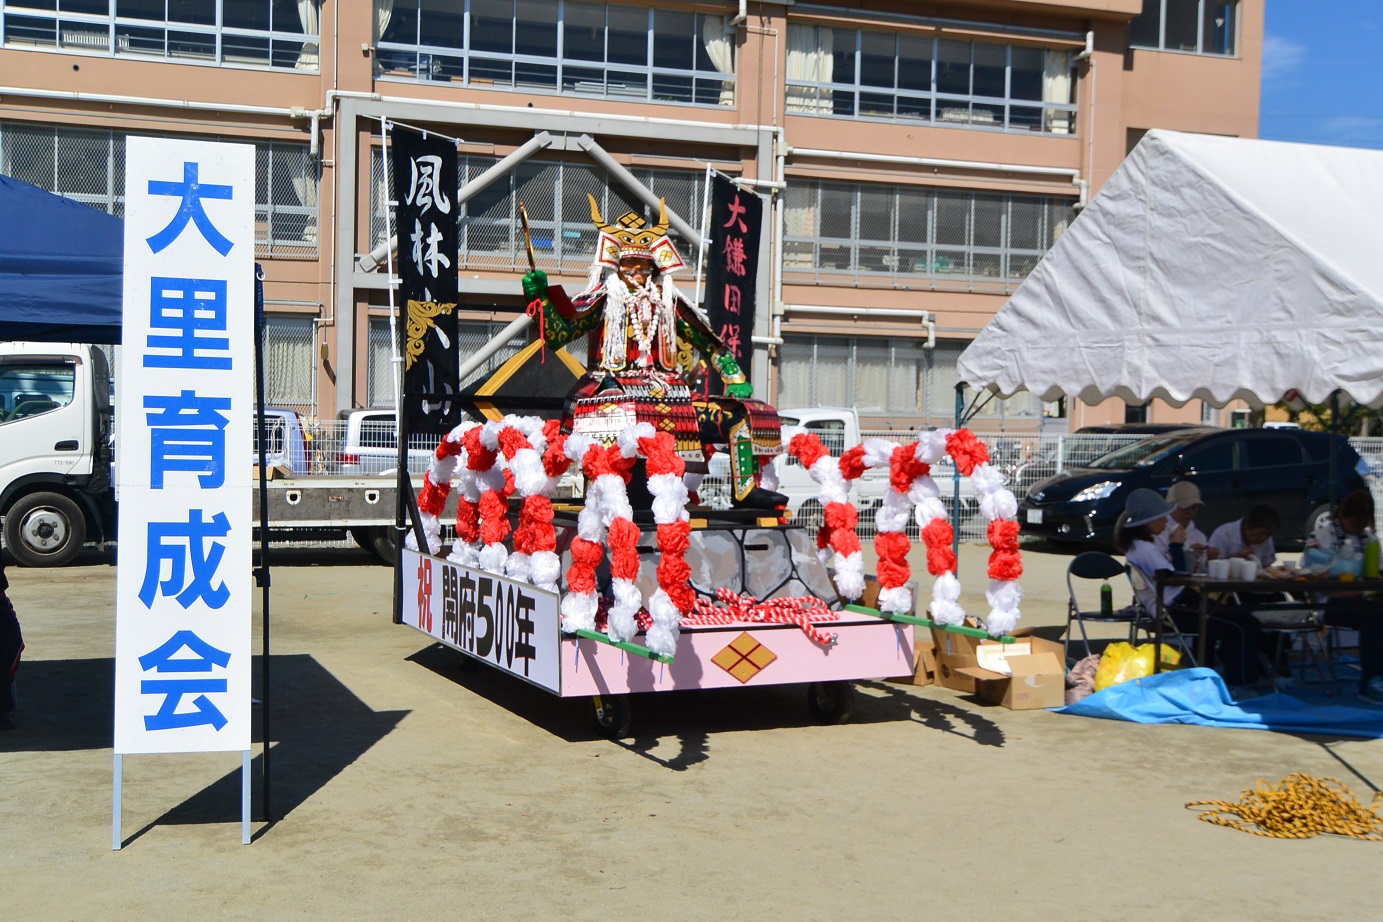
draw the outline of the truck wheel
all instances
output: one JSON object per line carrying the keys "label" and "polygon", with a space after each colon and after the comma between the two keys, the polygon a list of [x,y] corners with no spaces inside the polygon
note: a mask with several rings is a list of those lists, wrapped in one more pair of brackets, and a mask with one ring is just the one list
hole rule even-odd
{"label": "truck wheel", "polygon": [[352,539],[361,547],[376,554],[382,561],[392,566],[395,561],[396,552],[393,537],[394,531],[392,526],[375,526],[371,527],[361,526],[348,529]]}
{"label": "truck wheel", "polygon": [[628,695],[596,695],[591,698],[591,714],[596,730],[605,738],[615,741],[625,738],[630,732],[632,721],[632,711]]}
{"label": "truck wheel", "polygon": [[820,502],[816,500],[808,500],[801,505],[793,523],[812,529],[818,529],[824,522],[824,511]]}
{"label": "truck wheel", "polygon": [[850,716],[855,692],[853,685],[848,681],[815,682],[808,686],[807,695],[809,709],[818,722],[829,725],[842,723]]}
{"label": "truck wheel", "polygon": [[6,515],[4,526],[4,542],[21,565],[31,567],[58,567],[71,562],[82,549],[86,536],[86,522],[82,512],[75,502],[62,494],[42,492],[28,495],[15,502]]}

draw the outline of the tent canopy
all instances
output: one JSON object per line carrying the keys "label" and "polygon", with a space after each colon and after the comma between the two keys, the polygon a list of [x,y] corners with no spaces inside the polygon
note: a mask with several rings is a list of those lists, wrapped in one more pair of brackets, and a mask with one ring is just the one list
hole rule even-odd
{"label": "tent canopy", "polygon": [[1238,398],[1257,406],[1277,402],[1294,389],[1307,401],[1323,404],[1337,388],[1370,408],[1383,402],[1383,152],[1155,131],[1146,135],[1024,283],[958,360],[958,380],[1005,397],[1024,389],[1050,400],[1066,394],[1093,403],[1113,396],[1138,405],[1156,396],[1178,406],[1197,398],[1219,407]]}
{"label": "tent canopy", "polygon": [[95,343],[119,343],[123,276],[123,220],[0,174],[0,340],[71,341]]}

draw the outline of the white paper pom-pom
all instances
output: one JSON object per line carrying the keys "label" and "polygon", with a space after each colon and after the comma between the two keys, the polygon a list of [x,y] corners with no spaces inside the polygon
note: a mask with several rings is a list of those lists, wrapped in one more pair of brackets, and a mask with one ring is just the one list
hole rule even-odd
{"label": "white paper pom-pom", "polygon": [[934,519],[940,519],[944,521],[949,518],[946,507],[936,498],[928,498],[919,503],[916,508],[915,518],[920,528],[924,528]]}
{"label": "white paper pom-pom", "polygon": [[473,568],[477,565],[479,549],[476,544],[457,540],[454,544],[452,550],[447,559],[464,567]]}
{"label": "white paper pom-pom", "polygon": [[1003,475],[998,469],[987,463],[983,463],[975,466],[970,476],[973,487],[978,495],[983,496],[991,493],[1003,487],[1005,481]]}
{"label": "white paper pom-pom", "polygon": [[608,636],[615,641],[630,641],[637,632],[636,614],[642,605],[642,597],[637,586],[631,579],[613,579],[612,584],[613,602],[609,610],[607,630]]}
{"label": "white paper pom-pom", "polygon": [[986,599],[992,607],[1004,609],[1016,609],[1020,603],[1023,593],[1021,586],[1015,581],[990,580],[986,593]]}
{"label": "white paper pom-pom", "polygon": [[505,563],[505,572],[508,577],[513,580],[526,583],[530,581],[531,573],[531,556],[523,553],[514,553],[509,556]]}
{"label": "white paper pom-pom", "polygon": [[979,504],[982,515],[989,521],[1008,519],[1012,518],[1016,515],[1018,506],[1016,498],[1009,490],[1002,488],[993,493],[982,497]]}
{"label": "white paper pom-pom", "polygon": [[1010,633],[1016,628],[1020,616],[1017,609],[997,609],[992,609],[986,621],[986,629],[991,636],[996,638]]}
{"label": "white paper pom-pom", "polygon": [[656,431],[650,423],[641,422],[625,428],[617,435],[616,442],[623,457],[630,458],[637,456],[639,451],[638,444],[639,439],[652,438],[656,435]]}
{"label": "white paper pom-pom", "polygon": [[574,432],[569,435],[563,444],[563,453],[570,459],[578,464],[580,464],[586,452],[595,442],[588,433]]}
{"label": "white paper pom-pom", "polygon": [[521,449],[516,454],[510,465],[514,475],[516,489],[522,496],[538,495],[543,493],[548,480],[540,455],[534,449]]}
{"label": "white paper pom-pom", "polygon": [[940,495],[940,490],[934,479],[929,476],[915,478],[908,492],[908,500],[915,504],[920,504],[929,500],[937,500]]}
{"label": "white paper pom-pom", "polygon": [[877,530],[881,533],[892,532],[903,532],[912,513],[912,507],[902,495],[890,490],[885,495],[884,500],[877,509],[875,517]]}
{"label": "white paper pom-pom", "polygon": [[598,603],[597,596],[593,593],[568,593],[561,600],[562,630],[570,633],[580,629],[594,630]]}
{"label": "white paper pom-pom", "polygon": [[650,599],[648,607],[653,623],[645,635],[645,643],[653,652],[668,656],[675,656],[681,615],[663,589],[659,588]]}
{"label": "white paper pom-pom", "polygon": [[509,552],[502,543],[485,545],[479,552],[478,564],[480,568],[489,572],[502,575],[505,571],[505,565]]}
{"label": "white paper pom-pom", "polygon": [[869,468],[888,468],[894,451],[897,447],[896,443],[886,439],[878,438],[865,438],[861,444],[864,449],[864,465]]}
{"label": "white paper pom-pom", "polygon": [[827,453],[818,459],[808,470],[810,477],[817,483],[823,485],[831,481],[835,477],[839,477],[838,460]]}
{"label": "white paper pom-pom", "polygon": [[479,442],[486,448],[492,451],[498,450],[499,446],[498,435],[501,430],[506,427],[506,423],[502,421],[489,420],[483,424]]}
{"label": "white paper pom-pom", "polygon": [[843,598],[850,600],[858,599],[864,592],[863,556],[861,550],[848,555],[837,555],[835,563],[835,584],[838,591]]}
{"label": "white paper pom-pom", "polygon": [[919,434],[917,445],[914,452],[916,459],[924,463],[934,464],[946,454],[946,437],[950,430],[930,430]]}
{"label": "white paper pom-pom", "polygon": [[557,583],[561,573],[561,564],[559,556],[551,551],[537,551],[531,557],[530,567],[532,584],[539,588],[555,592],[558,588]]}
{"label": "white paper pom-pom", "polygon": [[602,522],[607,528],[617,518],[633,519],[633,512],[623,480],[620,476],[613,474],[602,474],[597,478],[597,482],[603,482],[602,489],[603,503],[601,511]]}
{"label": "white paper pom-pom", "polygon": [[906,586],[882,588],[878,598],[879,609],[885,612],[901,614],[912,614],[913,608],[913,597],[911,589]]}
{"label": "white paper pom-pom", "polygon": [[780,485],[780,465],[784,456],[780,454],[773,457],[771,461],[761,469],[760,484],[764,490],[777,491]]}

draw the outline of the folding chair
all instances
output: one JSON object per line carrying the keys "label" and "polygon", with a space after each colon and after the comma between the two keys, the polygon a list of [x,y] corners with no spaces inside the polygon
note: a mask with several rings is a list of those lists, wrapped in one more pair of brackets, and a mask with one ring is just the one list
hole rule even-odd
{"label": "folding chair", "polygon": [[[1093,653],[1085,626],[1086,622],[1127,624],[1129,628],[1128,640],[1133,641],[1135,627],[1139,619],[1139,608],[1136,598],[1133,604],[1118,608],[1109,614],[1101,612],[1098,601],[1098,587],[1090,584],[1115,579],[1132,587],[1129,577],[1129,568],[1112,556],[1103,552],[1091,551],[1079,554],[1071,562],[1067,569],[1068,609],[1064,650],[1069,663],[1073,621],[1079,627],[1087,657]],[[1089,605],[1093,595],[1094,606]]]}
{"label": "folding chair", "polygon": [[1267,665],[1276,689],[1280,677],[1278,667],[1283,651],[1283,643],[1296,635],[1301,638],[1306,660],[1317,672],[1326,688],[1326,695],[1332,697],[1338,693],[1338,685],[1330,652],[1327,648],[1325,636],[1327,629],[1323,623],[1320,609],[1306,602],[1295,605],[1269,608],[1255,609],[1250,612],[1260,624],[1264,633],[1276,635],[1275,656]]}
{"label": "folding chair", "polygon": [[[1129,567],[1129,577],[1138,609],[1138,617],[1132,632],[1135,638],[1141,632],[1147,642],[1154,641],[1157,635],[1157,615],[1155,589],[1147,583],[1141,572],[1135,568]],[[1162,617],[1162,643],[1178,649],[1190,667],[1198,665],[1194,655],[1196,636],[1194,632],[1182,631],[1164,606]],[[1145,600],[1151,599],[1151,608]]]}

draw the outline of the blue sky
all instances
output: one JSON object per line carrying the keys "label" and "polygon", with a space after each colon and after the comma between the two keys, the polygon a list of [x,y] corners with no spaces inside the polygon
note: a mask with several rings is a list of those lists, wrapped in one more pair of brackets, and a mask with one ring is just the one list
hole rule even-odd
{"label": "blue sky", "polygon": [[1261,138],[1383,149],[1383,0],[1267,0],[1260,126]]}

